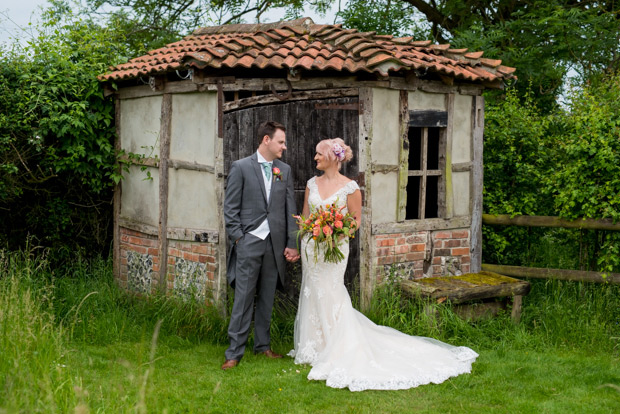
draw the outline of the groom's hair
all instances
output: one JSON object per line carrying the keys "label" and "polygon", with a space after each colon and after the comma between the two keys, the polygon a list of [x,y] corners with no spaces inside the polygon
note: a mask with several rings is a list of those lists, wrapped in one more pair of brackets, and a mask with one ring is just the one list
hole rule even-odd
{"label": "groom's hair", "polygon": [[284,132],[286,132],[285,126],[277,122],[273,121],[267,121],[260,124],[257,131],[258,142],[259,146],[262,142],[265,135],[268,135],[272,140],[276,130],[280,129]]}

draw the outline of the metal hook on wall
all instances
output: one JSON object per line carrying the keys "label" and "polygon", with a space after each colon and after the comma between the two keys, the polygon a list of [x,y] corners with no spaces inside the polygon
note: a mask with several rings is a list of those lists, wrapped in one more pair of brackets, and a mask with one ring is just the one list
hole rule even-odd
{"label": "metal hook on wall", "polygon": [[286,82],[288,87],[288,91],[286,93],[280,94],[277,92],[273,84],[271,84],[271,90],[272,92],[278,99],[282,101],[290,99],[292,96],[292,86],[291,82],[287,79],[285,79],[285,83]]}

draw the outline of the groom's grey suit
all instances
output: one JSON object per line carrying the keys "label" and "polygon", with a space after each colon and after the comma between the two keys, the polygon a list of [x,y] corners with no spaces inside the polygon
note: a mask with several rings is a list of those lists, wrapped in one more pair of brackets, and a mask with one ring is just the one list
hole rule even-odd
{"label": "groom's grey suit", "polygon": [[[296,248],[296,237],[297,227],[293,215],[297,213],[294,197],[293,179],[290,166],[277,159],[273,159],[273,167],[279,168],[281,172],[280,177],[272,177],[270,196],[268,201],[261,167],[255,154],[232,163],[228,178],[224,206],[226,229],[230,242],[227,270],[228,283],[236,290],[228,333],[230,341],[230,345],[225,354],[227,360],[240,360],[244,352],[250,329],[255,294],[257,294],[256,302],[254,352],[264,352],[270,348],[270,324],[275,292],[278,280],[283,284],[285,279],[286,263],[284,253],[285,247]],[[266,217],[269,225],[269,236],[264,240],[249,233],[259,227]]]}

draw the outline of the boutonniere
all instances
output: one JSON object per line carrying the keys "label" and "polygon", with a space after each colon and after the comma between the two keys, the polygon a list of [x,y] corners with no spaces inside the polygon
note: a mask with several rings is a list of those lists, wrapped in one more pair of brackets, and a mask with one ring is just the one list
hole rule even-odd
{"label": "boutonniere", "polygon": [[272,172],[274,179],[274,181],[281,181],[282,179],[282,174],[279,168],[275,167],[273,167]]}

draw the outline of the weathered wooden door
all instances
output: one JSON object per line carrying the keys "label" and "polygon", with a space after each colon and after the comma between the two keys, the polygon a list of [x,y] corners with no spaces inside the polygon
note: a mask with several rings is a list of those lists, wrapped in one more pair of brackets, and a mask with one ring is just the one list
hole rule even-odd
{"label": "weathered wooden door", "polygon": [[[354,156],[352,161],[344,165],[341,172],[352,179],[356,179],[359,173],[357,156],[358,150],[359,113],[357,97],[297,101],[265,105],[228,112],[224,114],[224,172],[227,176],[232,161],[251,155],[256,150],[258,145],[256,134],[257,126],[265,120],[273,120],[286,126],[287,149],[281,159],[292,167],[295,183],[295,195],[298,211],[301,213],[307,179],[319,174],[314,159],[316,145],[321,139],[340,137],[352,148]],[[359,284],[360,255],[358,238],[352,240],[350,256],[345,281],[350,291]],[[290,291],[295,289],[301,279],[299,266],[289,266],[292,285],[286,289]]]}

